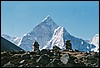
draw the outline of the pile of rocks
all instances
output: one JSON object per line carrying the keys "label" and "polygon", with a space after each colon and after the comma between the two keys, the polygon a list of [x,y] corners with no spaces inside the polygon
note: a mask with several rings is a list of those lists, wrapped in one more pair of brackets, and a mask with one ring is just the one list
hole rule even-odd
{"label": "pile of rocks", "polygon": [[71,51],[65,50],[63,51],[58,49],[54,50],[52,50],[44,49],[38,52],[25,52],[21,51],[17,52],[4,52],[6,51],[1,52],[1,67],[99,67],[99,53],[92,52],[90,53],[81,52]]}

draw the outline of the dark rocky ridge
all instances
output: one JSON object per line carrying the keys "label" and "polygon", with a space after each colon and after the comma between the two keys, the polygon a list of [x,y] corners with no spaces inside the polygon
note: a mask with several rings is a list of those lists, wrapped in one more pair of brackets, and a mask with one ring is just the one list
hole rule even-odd
{"label": "dark rocky ridge", "polygon": [[[26,52],[22,51],[8,52],[2,51],[1,54],[1,67],[99,67],[99,53],[95,52],[85,53],[87,52],[78,52],[70,50],[71,51],[67,50],[62,50],[64,51],[60,50],[41,50],[43,51],[35,52]],[[62,62],[63,59],[67,59],[65,60]],[[63,57],[62,59],[60,58]]]}
{"label": "dark rocky ridge", "polygon": [[17,51],[24,50],[22,49],[9,41],[2,37],[1,38],[1,51]]}

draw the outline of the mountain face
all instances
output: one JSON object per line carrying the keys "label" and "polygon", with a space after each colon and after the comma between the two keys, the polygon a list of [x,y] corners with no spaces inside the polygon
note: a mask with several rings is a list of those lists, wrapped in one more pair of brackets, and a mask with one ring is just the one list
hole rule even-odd
{"label": "mountain face", "polygon": [[46,44],[51,38],[55,29],[59,26],[58,25],[54,23],[54,22],[51,18],[50,16],[47,16],[43,21],[34,28],[31,32],[24,35],[20,41],[18,45],[20,47],[27,51],[31,51],[32,50],[32,46],[35,40],[37,40],[38,44],[39,42],[40,48],[40,49],[46,45]]}
{"label": "mountain face", "polygon": [[6,39],[15,44],[15,45],[19,45],[18,44],[21,39],[21,37],[12,37],[8,35],[4,34],[1,35],[1,36]]}
{"label": "mountain face", "polygon": [[99,52],[99,34],[96,34],[91,40],[90,44],[94,44],[96,47],[97,48],[93,48],[92,51],[97,52]]}
{"label": "mountain face", "polygon": [[2,37],[1,38],[1,51],[17,51],[24,50],[22,49],[9,41]]}
{"label": "mountain face", "polygon": [[57,27],[59,28],[55,29],[54,33],[51,39],[47,44],[47,45],[42,48],[45,49],[46,48],[47,49],[51,48],[50,49],[52,49],[52,47],[56,45],[57,46],[62,49],[65,49],[65,44],[64,44],[66,40],[71,40],[72,48],[73,50],[77,49],[75,50],[84,51],[92,51],[90,50],[96,46],[89,44],[83,40],[79,38],[76,38],[68,33],[65,28],[61,27]]}
{"label": "mountain face", "polygon": [[81,51],[87,51],[85,52],[90,51],[94,51],[93,49],[97,46],[95,46],[92,44],[88,43],[82,39],[81,38],[77,38],[71,35],[67,32],[65,28],[61,27],[56,24],[55,23],[51,18],[49,15],[44,19],[44,20],[35,27],[32,31],[28,33],[23,35],[18,42],[20,43],[17,43],[17,47],[18,46],[25,50],[26,51],[32,51],[32,46],[35,41],[35,40],[39,43],[40,47],[39,45],[40,50],[43,49],[52,49],[52,47],[56,45],[57,46],[62,49],[65,49],[65,44],[64,44],[66,40],[71,40],[72,48],[73,49],[75,49]]}

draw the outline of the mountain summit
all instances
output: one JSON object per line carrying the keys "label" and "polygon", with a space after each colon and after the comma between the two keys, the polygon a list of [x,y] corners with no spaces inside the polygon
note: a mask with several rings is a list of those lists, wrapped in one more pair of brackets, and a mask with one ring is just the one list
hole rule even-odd
{"label": "mountain summit", "polygon": [[36,39],[40,45],[40,49],[45,46],[47,42],[51,39],[52,36],[54,31],[58,26],[51,18],[49,15],[43,20],[42,21],[42,22],[37,25],[32,31],[23,36],[19,44],[17,45],[19,46],[25,50],[27,51],[31,51],[32,49],[32,45],[35,40]]}

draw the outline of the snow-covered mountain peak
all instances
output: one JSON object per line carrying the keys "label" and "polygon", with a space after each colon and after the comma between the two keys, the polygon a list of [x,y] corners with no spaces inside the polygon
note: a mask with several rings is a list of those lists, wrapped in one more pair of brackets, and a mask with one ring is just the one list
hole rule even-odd
{"label": "snow-covered mountain peak", "polygon": [[49,15],[40,23],[30,32],[24,35],[21,41],[20,40],[20,44],[18,44],[21,48],[27,51],[31,51],[32,49],[32,47],[34,40],[37,40],[40,46],[40,50],[43,46],[45,46],[47,42],[51,39],[52,36],[54,31],[58,26],[51,18]]}
{"label": "snow-covered mountain peak", "polygon": [[49,19],[51,19],[50,15],[46,15],[48,16],[46,17],[41,21],[43,22]]}
{"label": "snow-covered mountain peak", "polygon": [[37,27],[46,28],[44,29],[48,28],[47,29],[49,28],[49,30],[54,31],[54,29],[58,27],[58,26],[53,20],[50,16],[49,14],[48,16],[43,19],[33,30],[34,31]]}
{"label": "snow-covered mountain peak", "polygon": [[37,26],[40,25],[38,26],[43,25],[44,25],[48,27],[52,27],[52,25],[54,25],[58,26],[53,20],[50,16],[49,14],[48,16],[43,19],[42,22],[37,25]]}

